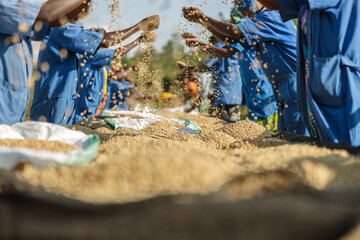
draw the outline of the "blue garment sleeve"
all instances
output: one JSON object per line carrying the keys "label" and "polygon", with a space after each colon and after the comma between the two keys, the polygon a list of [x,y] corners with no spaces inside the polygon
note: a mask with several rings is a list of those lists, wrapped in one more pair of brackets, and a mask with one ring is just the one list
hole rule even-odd
{"label": "blue garment sleeve", "polygon": [[219,59],[217,57],[211,56],[210,56],[207,61],[204,62],[204,66],[205,64],[208,68],[212,68],[216,63],[217,65],[217,63]]}
{"label": "blue garment sleeve", "polygon": [[[219,62],[219,58],[214,56],[210,56],[206,62],[204,63],[208,68],[212,68],[213,67]],[[226,44],[222,42],[219,42],[215,44],[214,47],[221,48],[222,48],[227,45]]]}
{"label": "blue garment sleeve", "polygon": [[[267,10],[261,12],[257,14],[255,18],[249,19],[247,18],[246,20],[239,23],[237,25],[242,32],[244,37],[240,38],[240,42],[245,48],[249,48],[254,45],[259,44],[270,41],[280,41],[287,40],[283,38],[288,35],[289,30],[287,24],[279,24],[279,20],[282,22],[278,11],[273,11]],[[295,30],[295,23],[293,26]]]}
{"label": "blue garment sleeve", "polygon": [[100,48],[95,54],[92,58],[88,59],[92,66],[102,66],[109,65],[113,59],[114,58],[115,50],[116,49],[104,49]]}
{"label": "blue garment sleeve", "polygon": [[228,47],[237,49],[240,53],[244,51],[245,50],[243,46],[239,43],[234,43],[236,44],[232,44],[228,46]]}
{"label": "blue garment sleeve", "polygon": [[0,33],[10,35],[15,34],[19,34],[30,37],[33,35],[33,26],[38,15],[40,11],[42,4],[45,0],[2,0],[0,3]]}
{"label": "blue garment sleeve", "polygon": [[[301,8],[301,6],[308,4],[308,0],[278,0],[280,8],[280,13],[283,20],[286,21],[293,19],[298,18],[299,12]],[[325,2],[327,1],[322,1]]]}
{"label": "blue garment sleeve", "polygon": [[52,28],[49,37],[49,42],[51,41],[55,43],[61,47],[65,48],[70,51],[81,54],[88,55],[94,55],[103,39],[104,35],[100,33],[83,28],[77,25],[69,24],[64,26],[56,28]]}

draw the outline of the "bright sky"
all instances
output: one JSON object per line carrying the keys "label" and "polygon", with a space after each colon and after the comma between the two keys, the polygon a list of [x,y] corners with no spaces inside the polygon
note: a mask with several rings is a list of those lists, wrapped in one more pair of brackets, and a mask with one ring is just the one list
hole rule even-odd
{"label": "bright sky", "polygon": [[[121,11],[122,17],[118,20],[118,24],[111,29],[123,29],[135,24],[145,17],[156,14],[160,14],[161,23],[160,27],[157,31],[158,39],[156,43],[156,48],[159,49],[166,43],[173,33],[187,31],[195,33],[199,32],[203,29],[196,24],[190,24],[181,16],[182,14],[181,10],[183,6],[199,6],[207,15],[218,18],[220,12],[227,18],[230,12],[232,0],[154,0],[123,0],[121,4]],[[109,13],[107,3],[112,0],[95,0],[96,4],[95,10],[85,22],[85,26],[92,27],[103,27],[108,30],[111,22],[111,16]]]}

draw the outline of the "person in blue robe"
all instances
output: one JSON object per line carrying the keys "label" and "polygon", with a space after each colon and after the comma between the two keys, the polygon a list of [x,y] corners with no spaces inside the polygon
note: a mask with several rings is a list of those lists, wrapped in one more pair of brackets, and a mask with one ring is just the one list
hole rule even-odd
{"label": "person in blue robe", "polygon": [[62,27],[52,28],[41,47],[37,67],[37,72],[41,74],[39,79],[36,80],[35,85],[33,102],[30,112],[30,118],[35,121],[41,120],[63,125],[69,125],[73,124],[75,115],[73,114],[75,107],[76,101],[80,96],[78,92],[80,87],[79,74],[80,60],[82,56],[94,56],[104,38],[104,34],[93,31],[83,28],[81,23],[77,24],[69,24]]}
{"label": "person in blue robe", "polygon": [[[39,55],[37,70],[42,76],[35,84],[34,98],[30,114],[31,119],[36,121],[41,120],[63,125],[72,125],[80,121],[84,118],[88,118],[97,113],[97,109],[105,97],[104,92],[107,88],[105,85],[107,78],[107,72],[105,66],[111,62],[115,56],[122,56],[148,38],[149,32],[141,36],[137,39],[124,47],[120,47],[114,50],[107,48],[122,42],[125,39],[140,30],[139,24],[147,23],[148,30],[152,30],[157,28],[158,24],[151,24],[152,16],[127,29],[120,31],[105,33],[101,33],[84,28],[82,24],[68,24],[62,27],[56,28],[52,28],[46,39],[46,43]],[[50,66],[46,69],[44,66]]]}
{"label": "person in blue robe", "polygon": [[[242,86],[242,82],[238,65],[238,54],[234,54],[231,58],[218,58],[211,55],[209,58],[204,64],[211,70],[213,78],[213,83],[214,91],[212,105],[219,111],[221,115],[225,113],[221,112],[226,112],[228,116],[230,121],[239,121],[241,118],[241,106],[243,101]],[[214,44],[215,48],[216,47],[222,48],[226,44],[219,42]]]}
{"label": "person in blue robe", "polygon": [[[254,58],[250,51],[243,49],[240,51],[234,47],[228,46],[224,43],[216,44],[213,42],[206,44],[194,36],[187,34],[189,35],[185,37],[187,45],[193,47],[197,46],[203,51],[214,56],[208,62],[204,63],[206,67],[212,69],[216,79],[221,79],[225,77],[232,84],[236,84],[236,81],[241,81],[241,87],[232,93],[242,96],[241,91],[244,95],[245,100],[249,113],[249,119],[253,121],[258,122],[267,119],[276,113],[277,109],[275,98],[272,91],[271,87],[260,67],[253,67],[256,63]],[[231,94],[226,97],[232,99],[234,95]],[[212,62],[218,58],[218,63]],[[232,79],[236,79],[235,83]]]}
{"label": "person in blue robe", "polygon": [[31,86],[30,82],[33,72],[31,40],[41,40],[47,31],[50,24],[54,25],[58,25],[58,19],[71,12],[72,16],[68,20],[74,19],[84,7],[82,0],[70,0],[64,4],[58,1],[28,0],[8,0],[0,2],[0,99],[0,124],[6,124],[11,125],[18,122],[24,121],[31,91]]}
{"label": "person in blue robe", "polygon": [[[274,94],[278,104],[279,120],[280,131],[287,131],[303,135],[308,135],[308,132],[299,112],[297,104],[296,87],[296,29],[293,21],[284,23],[281,19],[279,12],[266,10],[250,0],[239,4],[235,0],[235,8],[244,15],[252,18],[245,18],[237,24],[220,22],[207,16],[198,9],[192,7],[188,8],[184,8],[184,15],[188,20],[197,22],[202,19],[201,23],[212,31],[214,35],[227,39],[229,44],[239,43],[241,44],[231,46],[235,48],[240,45],[239,50],[253,48],[259,65],[262,69],[272,86]],[[197,13],[192,16],[191,13]]]}
{"label": "person in blue robe", "polygon": [[132,91],[135,87],[135,80],[133,74],[138,67],[134,66],[129,68],[119,70],[118,68],[112,68],[112,74],[110,83],[108,87],[108,92],[109,96],[108,101],[105,108],[109,110],[113,109],[126,110],[130,110],[131,106],[127,103]]}
{"label": "person in blue robe", "polygon": [[299,107],[302,115],[313,137],[334,142],[346,142],[354,146],[360,146],[360,50],[359,46],[360,26],[360,8],[358,0],[339,0],[325,1],[303,0],[275,0],[273,1],[260,1],[267,7],[279,10],[284,21],[298,17],[298,48],[297,75]]}
{"label": "person in blue robe", "polygon": [[109,96],[108,103],[106,107],[106,109],[114,109],[115,106],[117,108],[115,109],[124,110],[131,110],[129,105],[127,101],[129,96],[130,96],[132,90],[134,89],[135,85],[130,82],[126,81],[113,81],[110,83],[109,90]]}
{"label": "person in blue robe", "polygon": [[[106,107],[109,97],[113,97],[110,93],[115,91],[116,86],[121,86],[125,83],[117,83],[117,81],[124,81],[117,73],[111,71],[107,65],[111,63],[115,56],[119,57],[123,56],[140,44],[146,41],[148,33],[145,33],[129,44],[116,49],[112,49],[100,48],[93,57],[85,56],[81,56],[79,73],[80,85],[78,92],[79,96],[75,105],[74,115],[74,120],[73,124],[79,122],[85,118],[89,118],[93,116],[99,116]],[[110,86],[110,92],[108,86]]]}

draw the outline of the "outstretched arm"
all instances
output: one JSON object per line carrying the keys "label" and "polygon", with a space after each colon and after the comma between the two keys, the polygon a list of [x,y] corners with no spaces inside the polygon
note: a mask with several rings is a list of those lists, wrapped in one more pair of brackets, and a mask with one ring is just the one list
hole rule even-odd
{"label": "outstretched arm", "polygon": [[137,32],[141,30],[148,31],[152,31],[158,29],[160,23],[159,16],[157,15],[153,15],[155,16],[148,17],[142,20],[138,23],[133,26],[123,30],[106,33],[102,41],[100,46],[106,48],[107,48],[120,43],[128,38]]}
{"label": "outstretched arm", "polygon": [[[210,31],[214,31],[230,39],[234,39],[238,37],[242,37],[244,36],[242,32],[238,27],[236,24],[223,22],[217,20],[210,17],[206,17],[202,24],[205,27]],[[216,33],[212,33],[216,36]]]}
{"label": "outstretched arm", "polygon": [[129,45],[122,46],[116,49],[115,54],[115,58],[119,58],[119,57],[123,56],[136,47],[141,43],[140,38],[139,36],[139,38],[132,42],[133,43],[127,44]]}
{"label": "outstretched arm", "polygon": [[204,52],[213,56],[221,58],[229,58],[235,54],[238,50],[234,48],[230,47],[226,47],[222,48],[216,47],[212,45],[204,43],[204,42],[196,38],[191,38],[193,39],[186,39],[186,45],[190,47],[198,47]]}
{"label": "outstretched arm", "polygon": [[244,35],[243,34],[236,24],[222,22],[207,16],[199,9],[196,7],[185,7],[184,6],[183,11],[184,16],[188,21],[202,24],[205,27],[211,31],[215,31],[214,36],[216,32],[229,38],[234,38],[241,37]]}
{"label": "outstretched arm", "polygon": [[208,72],[209,70],[208,66],[207,66],[204,64],[197,66],[189,66],[185,63],[181,61],[178,61],[176,64],[177,67],[181,70],[185,70],[187,72]]}
{"label": "outstretched arm", "polygon": [[146,42],[154,42],[156,38],[154,33],[150,32],[146,32],[148,33],[145,33],[131,43],[125,46],[119,47],[115,52],[115,58],[120,57],[126,54],[131,50],[140,44]]}
{"label": "outstretched arm", "polygon": [[225,43],[226,45],[230,45],[236,43],[240,42],[235,38],[232,38],[219,32],[212,28],[208,28],[210,27],[206,28],[220,41]]}
{"label": "outstretched arm", "polygon": [[[220,33],[213,29],[208,29],[219,41],[223,42],[228,45],[229,45],[240,42],[238,40],[234,38],[230,38]],[[181,35],[185,40],[188,39],[194,39],[198,38],[194,35],[186,32]]]}
{"label": "outstretched arm", "polygon": [[118,81],[124,81],[128,76],[134,72],[134,69],[132,68],[127,68],[129,69],[119,71],[114,73],[115,72],[110,73],[111,79]]}
{"label": "outstretched arm", "polygon": [[120,43],[125,40],[132,35],[140,30],[138,26],[138,24],[135,25],[129,28],[119,31],[117,31],[106,33],[99,47],[108,48],[115,45]]}

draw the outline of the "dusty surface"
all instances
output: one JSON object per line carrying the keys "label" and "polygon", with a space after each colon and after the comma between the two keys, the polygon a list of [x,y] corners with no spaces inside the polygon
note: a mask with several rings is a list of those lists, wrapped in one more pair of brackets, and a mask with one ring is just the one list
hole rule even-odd
{"label": "dusty surface", "polygon": [[330,190],[337,191],[358,189],[360,185],[360,158],[351,155],[345,151],[339,150],[331,150],[303,144],[291,144],[282,140],[271,138],[272,133],[267,131],[261,126],[248,121],[244,121],[229,125],[217,119],[204,116],[193,116],[177,113],[165,114],[166,117],[183,117],[193,120],[201,126],[204,133],[200,135],[193,135],[175,131],[170,123],[161,123],[155,124],[149,128],[138,132],[130,130],[120,130],[114,131],[104,128],[93,130],[82,127],[75,128],[88,133],[98,133],[102,139],[99,155],[96,160],[83,167],[51,167],[39,169],[30,165],[25,165],[24,170],[15,172],[16,177],[35,186],[43,187],[46,191],[53,192],[88,202],[103,203],[120,203],[140,200],[162,195],[182,193],[191,193],[208,194],[219,190],[224,184],[231,182],[228,188],[223,189],[220,193],[232,199],[260,197],[266,194],[318,190]]}
{"label": "dusty surface", "polygon": [[57,141],[32,140],[27,139],[23,140],[5,139],[0,139],[0,146],[10,147],[15,148],[25,148],[44,151],[57,152],[66,152],[80,149],[79,147]]}

